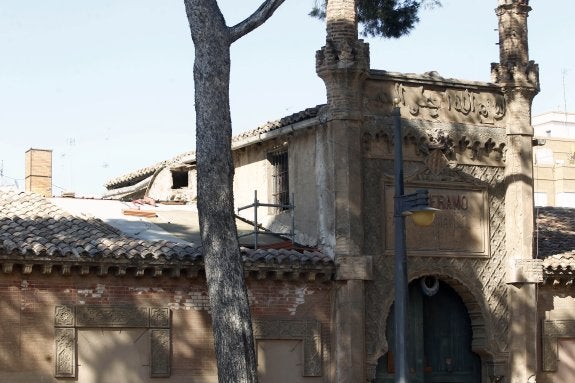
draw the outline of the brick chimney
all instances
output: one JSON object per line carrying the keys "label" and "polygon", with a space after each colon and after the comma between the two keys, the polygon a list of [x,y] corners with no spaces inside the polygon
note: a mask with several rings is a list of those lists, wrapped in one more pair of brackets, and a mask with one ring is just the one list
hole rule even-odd
{"label": "brick chimney", "polygon": [[25,190],[31,192],[39,194],[45,197],[52,197],[52,150],[40,149],[33,149],[31,148],[25,152]]}

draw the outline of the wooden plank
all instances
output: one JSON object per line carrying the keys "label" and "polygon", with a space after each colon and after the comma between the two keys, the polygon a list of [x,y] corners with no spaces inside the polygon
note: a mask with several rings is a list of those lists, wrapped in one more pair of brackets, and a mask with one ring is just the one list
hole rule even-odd
{"label": "wooden plank", "polygon": [[132,216],[145,217],[150,218],[157,217],[157,215],[154,211],[150,211],[134,209],[123,209],[122,212],[125,215]]}

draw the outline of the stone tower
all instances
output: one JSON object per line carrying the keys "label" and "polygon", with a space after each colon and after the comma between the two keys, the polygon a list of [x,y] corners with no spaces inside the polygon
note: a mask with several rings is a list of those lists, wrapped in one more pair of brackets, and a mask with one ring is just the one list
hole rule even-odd
{"label": "stone tower", "polygon": [[[316,54],[316,71],[327,87],[327,106],[320,114],[315,140],[315,169],[317,192],[319,243],[321,250],[335,257],[337,286],[334,307],[334,352],[330,382],[364,382],[390,373],[377,369],[389,349],[386,327],[393,299],[393,239],[389,238],[394,226],[387,219],[393,205],[389,195],[393,156],[389,141],[393,134],[390,113],[396,100],[400,101],[404,139],[406,167],[410,169],[411,188],[424,186],[437,195],[451,195],[475,200],[475,210],[444,211],[441,225],[427,231],[413,232],[408,270],[411,282],[426,276],[436,277],[449,285],[464,302],[473,332],[471,351],[481,356],[481,372],[484,380],[524,383],[530,381],[537,371],[537,325],[536,287],[542,274],[537,272],[538,260],[534,260],[532,240],[534,227],[531,104],[539,89],[537,65],[528,59],[527,16],[531,9],[526,0],[498,0],[500,62],[492,65],[492,83],[479,83],[444,78],[433,72],[417,75],[370,70],[368,45],[358,38],[356,0],[329,0],[326,11],[327,29],[326,45]],[[424,374],[423,368],[416,366],[418,373]],[[465,241],[452,240],[460,237],[469,238]]]}
{"label": "stone tower", "polygon": [[506,252],[508,267],[508,300],[510,304],[509,365],[509,382],[530,382],[535,376],[537,369],[537,340],[536,278],[531,271],[537,263],[533,258],[534,209],[532,149],[533,139],[533,129],[531,125],[531,108],[533,99],[539,90],[538,65],[529,60],[528,47],[527,18],[531,8],[528,0],[500,0],[496,12],[498,19],[500,62],[492,64],[492,78],[495,83],[499,84],[504,94],[507,107],[506,133],[507,137],[506,168],[505,174],[506,184],[505,204]]}
{"label": "stone tower", "polygon": [[321,125],[317,131],[316,144],[316,178],[318,183],[319,229],[322,250],[334,256],[339,270],[337,278],[340,282],[336,295],[335,310],[335,369],[333,382],[365,382],[365,280],[369,279],[371,259],[363,256],[362,197],[363,193],[361,140],[363,85],[369,71],[369,46],[358,39],[356,7],[356,0],[329,0],[326,11],[327,25],[326,45],[316,54],[316,71],[325,83],[327,94],[327,109]]}

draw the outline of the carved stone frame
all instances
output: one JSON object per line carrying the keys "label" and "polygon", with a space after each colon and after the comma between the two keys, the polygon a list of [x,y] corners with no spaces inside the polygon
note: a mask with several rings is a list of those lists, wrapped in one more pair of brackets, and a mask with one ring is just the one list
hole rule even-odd
{"label": "carved stone frame", "polygon": [[323,355],[322,350],[323,344],[321,332],[321,322],[314,320],[254,320],[252,324],[255,340],[261,340],[268,339],[303,340],[303,376],[308,377],[318,377],[322,376]]}
{"label": "carved stone frame", "polygon": [[[463,248],[455,249],[444,249],[440,248],[430,249],[410,249],[409,255],[415,255],[429,257],[443,257],[452,258],[457,257],[468,258],[472,257],[479,258],[489,258],[491,255],[490,233],[491,227],[490,218],[490,210],[488,189],[485,187],[472,185],[462,182],[452,182],[442,181],[442,185],[437,185],[435,182],[414,180],[406,184],[406,189],[427,189],[431,194],[439,191],[465,193],[477,195],[481,205],[480,212],[476,216],[480,223],[480,229],[476,233],[481,239],[482,248],[477,250],[472,250]],[[393,243],[388,242],[386,236],[386,232],[390,230],[388,223],[393,223],[393,197],[394,193],[393,185],[386,179],[382,179],[382,204],[385,210],[384,223],[381,228],[381,232],[384,239],[384,247],[385,254],[389,256],[393,255]],[[410,247],[409,236],[407,246]],[[448,213],[445,210],[443,214]]]}
{"label": "carved stone frame", "polygon": [[545,320],[543,321],[542,357],[543,371],[557,371],[558,351],[558,342],[559,338],[575,338],[575,320]]}
{"label": "carved stone frame", "polygon": [[55,306],[54,324],[55,328],[55,378],[77,378],[77,328],[145,328],[150,330],[150,378],[156,378],[169,377],[171,372],[171,312],[168,308],[125,306],[95,306],[89,305],[67,306]]}

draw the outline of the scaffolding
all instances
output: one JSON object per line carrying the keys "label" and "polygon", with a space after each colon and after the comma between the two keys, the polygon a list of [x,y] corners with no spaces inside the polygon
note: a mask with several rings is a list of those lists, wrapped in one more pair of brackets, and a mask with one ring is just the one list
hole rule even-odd
{"label": "scaffolding", "polygon": [[287,236],[291,238],[292,245],[294,244],[295,234],[294,228],[295,220],[294,212],[295,208],[294,199],[294,193],[291,194],[289,204],[279,204],[261,203],[258,199],[257,194],[257,190],[254,190],[254,203],[238,208],[238,213],[243,210],[253,208],[254,210],[253,227],[253,231],[239,236],[237,237],[244,237],[254,234],[254,249],[258,250],[258,236],[260,233],[260,226],[258,223],[258,207],[272,207],[282,211],[289,210],[291,221],[291,227],[289,232],[274,232],[266,230],[262,230],[267,234],[271,234],[279,236]]}

